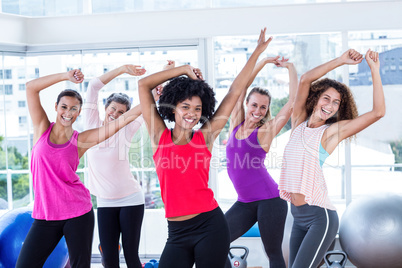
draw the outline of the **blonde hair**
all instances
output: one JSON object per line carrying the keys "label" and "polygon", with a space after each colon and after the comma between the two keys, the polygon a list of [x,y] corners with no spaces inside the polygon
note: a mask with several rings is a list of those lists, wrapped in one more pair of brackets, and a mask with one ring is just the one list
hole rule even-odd
{"label": "blonde hair", "polygon": [[268,97],[269,99],[268,106],[268,110],[265,116],[259,121],[258,126],[259,127],[263,125],[268,121],[271,119],[271,112],[270,110],[271,98],[272,100],[271,95],[267,89],[265,89],[258,87],[254,87],[249,93],[246,98],[246,102],[248,102],[252,94],[257,93]]}

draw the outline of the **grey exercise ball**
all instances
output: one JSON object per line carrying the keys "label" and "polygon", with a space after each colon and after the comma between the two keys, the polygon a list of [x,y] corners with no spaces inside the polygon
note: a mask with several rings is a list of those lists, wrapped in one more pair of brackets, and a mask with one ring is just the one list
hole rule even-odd
{"label": "grey exercise ball", "polygon": [[347,254],[350,261],[358,267],[371,268],[375,268],[384,267],[389,268],[402,267],[402,196],[394,194],[389,193],[362,198],[352,202],[348,207],[342,217],[340,226],[339,235],[341,247]]}

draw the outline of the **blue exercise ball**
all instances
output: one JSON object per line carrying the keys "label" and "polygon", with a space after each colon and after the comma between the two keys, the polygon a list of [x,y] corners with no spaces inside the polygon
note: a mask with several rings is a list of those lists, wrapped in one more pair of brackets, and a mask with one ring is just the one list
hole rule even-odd
{"label": "blue exercise ball", "polygon": [[[32,208],[26,207],[12,210],[0,217],[0,268],[6,268],[15,267],[22,245],[29,230],[33,222],[32,213]],[[63,237],[58,244],[47,260],[44,266],[46,268],[64,268],[68,260],[68,251],[64,237]]]}
{"label": "blue exercise ball", "polygon": [[350,261],[358,267],[371,268],[385,267],[390,268],[402,267],[402,196],[388,193],[384,194],[362,198],[352,202],[348,207],[342,217],[340,226],[339,235],[340,243],[342,248],[347,254]]}

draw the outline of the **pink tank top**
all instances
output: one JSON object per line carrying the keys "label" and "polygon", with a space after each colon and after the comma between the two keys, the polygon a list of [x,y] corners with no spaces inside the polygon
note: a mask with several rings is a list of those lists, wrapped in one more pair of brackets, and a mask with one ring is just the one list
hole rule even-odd
{"label": "pink tank top", "polygon": [[67,143],[63,144],[54,144],[50,142],[49,137],[54,123],[51,123],[48,129],[42,135],[33,147],[32,152],[31,170],[33,178],[33,186],[35,197],[32,217],[36,219],[51,220],[64,220],[80,216],[90,211],[92,208],[91,198],[89,192],[84,186],[76,172],[79,162],[77,143],[78,132],[74,131],[73,135]]}

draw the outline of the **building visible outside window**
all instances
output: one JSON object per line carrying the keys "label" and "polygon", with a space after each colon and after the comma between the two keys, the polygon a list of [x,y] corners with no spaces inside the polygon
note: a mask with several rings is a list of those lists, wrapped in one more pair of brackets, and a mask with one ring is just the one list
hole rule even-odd
{"label": "building visible outside window", "polygon": [[25,91],[26,89],[26,88],[25,84],[19,84],[19,90],[21,91]]}
{"label": "building visible outside window", "polygon": [[24,101],[18,101],[18,107],[22,108],[26,106],[26,102]]}
{"label": "building visible outside window", "polygon": [[12,85],[5,85],[4,89],[5,87],[5,95],[12,95],[13,93],[13,89]]}
{"label": "building visible outside window", "polygon": [[4,79],[12,79],[12,70],[11,69],[7,69],[6,68],[5,73]]}
{"label": "building visible outside window", "polygon": [[23,124],[27,123],[27,117],[25,116],[19,116],[19,124]]}
{"label": "building visible outside window", "polygon": [[6,69],[4,70],[0,70],[0,79],[12,79],[12,70],[10,69]]}

